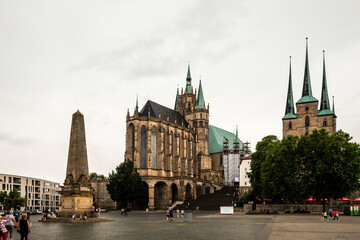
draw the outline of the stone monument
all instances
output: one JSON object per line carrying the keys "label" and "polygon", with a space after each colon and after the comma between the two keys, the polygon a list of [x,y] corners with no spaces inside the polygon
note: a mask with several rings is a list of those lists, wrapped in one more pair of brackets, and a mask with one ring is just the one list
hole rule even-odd
{"label": "stone monument", "polygon": [[65,217],[70,216],[75,213],[77,215],[81,213],[88,212],[93,204],[93,197],[94,193],[92,190],[89,179],[89,175],[87,153],[85,131],[84,116],[79,110],[72,115],[72,120],[69,149],[67,167],[66,176],[64,185],[59,193],[62,195],[61,199],[60,216]]}

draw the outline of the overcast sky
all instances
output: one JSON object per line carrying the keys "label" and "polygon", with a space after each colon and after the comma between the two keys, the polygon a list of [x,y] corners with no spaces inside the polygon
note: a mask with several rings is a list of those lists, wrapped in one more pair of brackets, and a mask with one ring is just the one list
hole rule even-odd
{"label": "overcast sky", "polygon": [[294,102],[299,100],[302,90],[305,56],[305,38],[309,37],[310,72],[313,95],[320,100],[322,72],[322,50],[326,50],[326,62],[329,96],[334,96],[338,128],[350,133],[356,142],[360,142],[360,130],[359,126],[360,84],[360,2],[343,0],[255,1],[221,0],[141,1],[16,1],[0,1],[0,172],[42,178],[63,183],[65,176],[72,114],[78,109],[84,114],[88,153],[89,171],[106,175],[124,160],[126,114],[128,107],[132,115],[138,93],[140,109],[148,99],[171,108],[174,106],[177,85],[184,88],[188,61],[190,62],[194,88],[198,88],[199,80],[201,76],[205,101],[210,104],[210,124],[232,132],[238,124],[240,140],[250,142],[253,151],[257,142],[267,135],[272,134],[282,137],[282,118],[284,114],[288,81],[289,56],[292,56]]}

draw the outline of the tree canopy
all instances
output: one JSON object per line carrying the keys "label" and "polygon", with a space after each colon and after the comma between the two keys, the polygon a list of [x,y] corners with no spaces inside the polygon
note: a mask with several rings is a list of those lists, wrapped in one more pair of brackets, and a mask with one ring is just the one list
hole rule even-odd
{"label": "tree canopy", "polygon": [[145,198],[146,192],[142,181],[132,161],[127,160],[116,167],[116,171],[112,171],[109,175],[109,182],[107,185],[107,189],[110,195],[112,200],[121,203],[125,204],[126,207],[129,202],[131,203],[135,201],[140,201]]}
{"label": "tree canopy", "polygon": [[272,135],[265,137],[256,145],[256,151],[253,155],[251,165],[252,173],[249,174],[255,196],[263,198],[270,198],[277,201],[283,199],[290,203],[297,201],[305,201],[309,196],[323,201],[323,205],[325,209],[325,199],[335,199],[343,197],[350,194],[351,192],[359,189],[360,169],[360,151],[359,144],[351,142],[352,139],[350,135],[340,130],[331,135],[324,129],[319,130],[315,129],[311,134],[299,137],[289,136],[279,141]]}
{"label": "tree canopy", "polygon": [[8,194],[3,192],[1,193],[0,194],[0,201],[4,207],[6,209],[17,208],[21,206],[25,206],[26,202],[26,198],[21,197],[20,194],[16,188],[15,188],[8,193]]}
{"label": "tree canopy", "polygon": [[91,172],[89,176],[90,180],[103,180],[108,179],[102,174],[98,174],[95,172]]}

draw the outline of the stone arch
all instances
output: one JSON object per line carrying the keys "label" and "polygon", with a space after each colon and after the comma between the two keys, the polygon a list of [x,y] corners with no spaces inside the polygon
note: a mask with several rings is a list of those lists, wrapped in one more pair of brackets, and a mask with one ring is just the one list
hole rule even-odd
{"label": "stone arch", "polygon": [[155,209],[166,209],[168,201],[168,187],[166,183],[162,181],[158,182],[157,182],[154,187],[154,203]]}
{"label": "stone arch", "polygon": [[151,167],[152,169],[156,169],[157,167],[157,130],[155,126],[151,128]]}
{"label": "stone arch", "polygon": [[196,195],[197,197],[201,195],[202,195],[202,187],[200,185],[196,185]]}
{"label": "stone arch", "polygon": [[206,186],[205,189],[205,194],[210,194],[211,193],[210,186]]}
{"label": "stone arch", "polygon": [[144,198],[142,198],[142,199],[135,202],[135,206],[132,207],[135,209],[144,209],[148,208],[149,198],[149,186],[147,182],[143,181],[142,181],[144,189],[145,189]]}
{"label": "stone arch", "polygon": [[178,188],[176,184],[174,182],[171,186],[171,195],[172,203],[173,203],[178,200],[179,196],[178,198]]}
{"label": "stone arch", "polygon": [[186,185],[185,198],[185,200],[191,200],[192,198],[192,188],[190,184],[188,182]]}
{"label": "stone arch", "polygon": [[141,128],[141,140],[140,163],[140,168],[146,168],[147,166],[146,162],[147,158],[147,130],[145,126],[143,125]]}

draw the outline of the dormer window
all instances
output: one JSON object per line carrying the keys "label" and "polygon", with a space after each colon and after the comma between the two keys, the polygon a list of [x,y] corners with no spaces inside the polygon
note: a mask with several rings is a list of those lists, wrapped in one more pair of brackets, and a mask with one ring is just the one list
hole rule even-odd
{"label": "dormer window", "polygon": [[327,127],[327,120],[325,118],[323,121],[323,127]]}
{"label": "dormer window", "polygon": [[292,128],[292,122],[290,120],[289,125],[289,130],[293,129]]}

